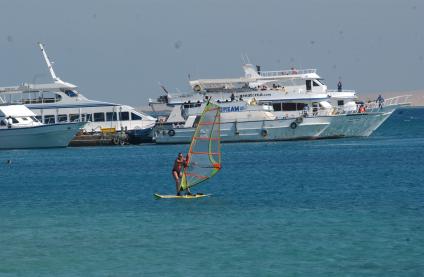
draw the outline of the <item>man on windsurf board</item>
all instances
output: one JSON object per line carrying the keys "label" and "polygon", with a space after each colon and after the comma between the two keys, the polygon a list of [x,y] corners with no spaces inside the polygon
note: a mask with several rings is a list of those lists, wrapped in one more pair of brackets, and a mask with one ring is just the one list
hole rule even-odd
{"label": "man on windsurf board", "polygon": [[[185,167],[187,162],[186,158],[185,160],[182,153],[179,153],[174,163],[173,169],[172,170],[172,174],[176,184],[176,195],[179,196],[180,196],[181,188],[181,183],[182,173],[183,167]],[[187,194],[191,194],[190,190],[187,187]]]}

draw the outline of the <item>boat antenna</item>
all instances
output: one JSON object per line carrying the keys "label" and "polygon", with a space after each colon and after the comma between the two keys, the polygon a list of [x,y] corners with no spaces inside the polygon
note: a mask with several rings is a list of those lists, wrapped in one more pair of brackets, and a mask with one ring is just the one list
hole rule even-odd
{"label": "boat antenna", "polygon": [[251,63],[249,57],[247,53],[245,53],[246,60],[249,65]]}
{"label": "boat antenna", "polygon": [[166,94],[166,95],[170,95],[170,94],[164,85],[159,82],[160,83],[158,83],[161,88]]}
{"label": "boat antenna", "polygon": [[[76,86],[70,83],[62,81],[59,77],[57,77],[55,73],[53,68],[52,63],[49,58],[44,48],[44,45],[40,42],[38,42],[38,44],[40,48],[46,63],[48,67],[50,73],[55,83],[59,83],[64,85],[76,88]],[[77,93],[76,90],[75,92]]]}
{"label": "boat antenna", "polygon": [[53,69],[52,64],[50,61],[49,57],[48,57],[46,52],[44,48],[44,45],[40,42],[38,42],[38,44],[40,48],[44,58],[49,70],[52,77],[54,81],[61,81],[60,78],[57,77]]}
{"label": "boat antenna", "polygon": [[244,55],[242,52],[240,55],[241,56],[241,60],[243,64],[246,64],[245,60]]}

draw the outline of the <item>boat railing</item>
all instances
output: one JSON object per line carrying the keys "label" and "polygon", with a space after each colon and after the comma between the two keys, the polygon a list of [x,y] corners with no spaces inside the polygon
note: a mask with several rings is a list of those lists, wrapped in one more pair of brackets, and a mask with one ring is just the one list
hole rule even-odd
{"label": "boat railing", "polygon": [[292,111],[289,116],[283,116],[283,118],[294,117],[312,117],[321,116],[351,114],[371,113],[380,112],[384,112],[392,110],[390,107],[409,105],[410,101],[411,95],[404,95],[388,98],[383,101],[379,102],[376,100],[371,102],[365,103],[359,103],[349,108],[343,106],[339,107],[326,108],[319,106],[314,106],[306,108],[302,110]]}
{"label": "boat railing", "polygon": [[376,100],[365,103],[365,107],[366,111],[372,112],[376,112],[385,107],[389,107],[403,105],[409,105],[410,101],[411,95],[401,95],[403,96],[398,96],[381,100],[381,101]]}
{"label": "boat railing", "polygon": [[344,90],[331,89],[327,89],[327,92],[330,93],[339,93],[337,92],[342,93],[356,93],[356,91],[354,90],[350,90],[342,89]]}
{"label": "boat railing", "polygon": [[357,103],[356,105],[349,108],[343,107],[338,107],[334,110],[333,114],[355,114],[364,113],[383,112],[391,110],[390,108],[395,108],[393,107],[400,106],[409,105],[410,101],[411,95],[401,95],[403,96],[398,96],[390,98],[379,100],[369,101],[366,103]]}
{"label": "boat railing", "polygon": [[292,75],[307,74],[316,73],[317,70],[315,69],[304,69],[300,70],[296,69],[291,69],[289,70],[270,71],[262,71],[258,74],[262,77],[280,77],[290,75]]}

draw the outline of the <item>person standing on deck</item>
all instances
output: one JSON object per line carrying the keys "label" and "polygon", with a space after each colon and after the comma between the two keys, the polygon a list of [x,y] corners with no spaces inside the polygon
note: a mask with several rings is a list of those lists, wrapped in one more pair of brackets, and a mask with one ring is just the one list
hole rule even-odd
{"label": "person standing on deck", "polygon": [[342,83],[340,79],[337,85],[338,91],[338,92],[342,92]]}
{"label": "person standing on deck", "polygon": [[[182,153],[179,153],[174,163],[173,169],[172,170],[172,174],[176,184],[176,195],[179,196],[180,196],[181,189],[181,185],[182,171],[186,163],[186,158],[185,160]],[[187,187],[187,190],[188,194],[191,194],[189,189]]]}
{"label": "person standing on deck", "polygon": [[380,94],[377,99],[378,100],[376,100],[379,106],[379,109],[382,109],[383,107],[384,99],[381,94]]}

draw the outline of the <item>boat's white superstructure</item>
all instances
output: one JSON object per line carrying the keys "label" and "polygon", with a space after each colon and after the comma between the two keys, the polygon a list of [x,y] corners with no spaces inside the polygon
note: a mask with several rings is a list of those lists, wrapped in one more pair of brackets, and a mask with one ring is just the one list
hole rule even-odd
{"label": "boat's white superstructure", "polygon": [[40,148],[61,147],[66,147],[80,129],[85,123],[81,122],[57,124],[47,125],[43,124],[36,119],[34,113],[23,105],[0,105],[0,149]]}
{"label": "boat's white superstructure", "polygon": [[77,86],[63,81],[56,76],[51,63],[41,42],[40,47],[54,82],[46,84],[24,84],[17,86],[0,88],[0,102],[16,104],[24,104],[29,108],[36,113],[37,118],[43,123],[48,124],[80,121],[87,122],[84,128],[89,132],[112,128],[116,130],[134,130],[151,129],[155,125],[156,119],[143,113],[138,112],[131,106],[99,101],[89,100],[77,91]]}
{"label": "boat's white superstructure", "polygon": [[[273,112],[272,106],[249,104],[244,101],[233,101],[231,102],[215,102],[221,108],[221,138],[222,142],[272,141],[277,140],[311,139],[316,138],[329,126],[329,118],[320,117],[306,117],[300,116],[296,118],[277,118]],[[189,143],[197,125],[201,112],[204,107],[205,104],[197,104],[191,107],[175,106],[171,114],[166,122],[161,122],[155,127],[154,134],[154,139],[156,143]]]}
{"label": "boat's white superstructure", "polygon": [[293,68],[289,70],[263,71],[247,63],[244,67],[245,77],[226,79],[202,79],[190,81],[193,92],[188,94],[172,95],[166,91],[168,95],[159,97],[158,101],[150,101],[150,106],[161,105],[173,106],[178,105],[190,106],[194,103],[202,103],[207,96],[220,102],[236,99],[242,99],[248,102],[252,101],[273,106],[273,112],[278,119],[295,118],[300,116],[311,117],[326,117],[331,124],[320,136],[321,138],[330,137],[368,136],[385,121],[396,108],[402,105],[408,104],[408,96],[397,97],[387,100],[383,103],[372,102],[368,103],[360,103],[354,90],[344,90],[340,87],[336,90],[329,90],[317,73],[315,69],[298,70]]}

